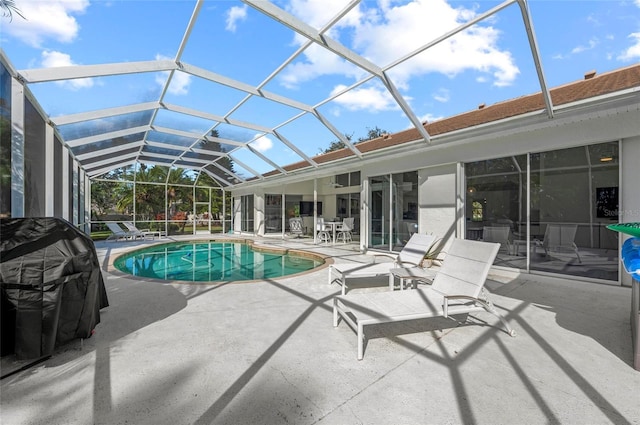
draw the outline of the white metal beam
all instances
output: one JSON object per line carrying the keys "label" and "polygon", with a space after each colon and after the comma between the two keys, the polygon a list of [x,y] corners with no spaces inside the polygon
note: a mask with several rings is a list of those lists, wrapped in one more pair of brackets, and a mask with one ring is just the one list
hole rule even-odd
{"label": "white metal beam", "polygon": [[546,81],[544,72],[542,68],[542,64],[538,47],[533,28],[533,24],[530,16],[526,0],[517,0],[522,14],[524,24],[537,73],[543,97],[547,110],[547,114],[550,119],[554,117],[554,109],[550,93]]}
{"label": "white metal beam", "polygon": [[219,176],[214,173],[213,173],[205,168],[203,168],[202,171],[204,172],[212,178],[220,183],[224,184],[225,187],[230,187],[231,185],[232,184],[227,181],[226,181]]}
{"label": "white metal beam", "polygon": [[258,172],[246,164],[235,158],[231,155],[229,155],[229,158],[236,164],[244,168],[250,172],[256,177],[257,177],[262,180],[264,178],[261,173]]}
{"label": "white metal beam", "polygon": [[104,165],[109,164],[114,164],[118,162],[124,163],[129,161],[130,159],[134,159],[138,154],[138,152],[132,152],[124,155],[111,157],[107,159],[102,160],[87,164],[84,165],[85,171],[89,172],[94,169],[100,168]]}
{"label": "white metal beam", "polygon": [[295,145],[285,138],[283,135],[276,131],[272,132],[278,139],[284,143],[295,152],[303,159],[314,167],[318,168],[318,164],[309,157],[303,152]]}
{"label": "white metal beam", "polygon": [[51,118],[50,119],[51,122],[58,126],[79,122],[105,118],[120,115],[145,111],[160,108],[160,104],[157,102],[148,102],[132,105],[124,106],[84,112]]}
{"label": "white metal beam", "polygon": [[124,150],[142,146],[144,142],[140,141],[136,141],[138,142],[134,142],[122,145],[115,146],[110,148],[102,149],[95,151],[82,154],[76,156],[76,159],[81,162],[86,159],[109,154],[113,154]]}
{"label": "white metal beam", "polygon": [[216,162],[213,162],[209,165],[212,165],[229,175],[232,176],[238,180],[242,182],[246,181],[245,180],[245,179],[233,172],[224,167]]}
{"label": "white metal beam", "polygon": [[290,107],[309,112],[311,111],[311,106],[277,94],[262,90],[250,85],[215,73],[195,66],[184,63],[181,63],[181,70],[190,74],[240,91],[285,105]]}
{"label": "white metal beam", "polygon": [[76,147],[84,145],[98,142],[102,141],[144,132],[150,129],[150,125],[145,125],[143,126],[135,127],[127,129],[104,133],[100,134],[77,139],[71,140],[66,142],[66,145],[70,147]]}
{"label": "white metal beam", "polygon": [[382,76],[382,69],[378,66],[347,48],[338,42],[319,32],[315,29],[292,15],[274,5],[273,3],[260,0],[242,0],[246,3],[268,16],[318,44],[364,70],[380,77]]}
{"label": "white metal beam", "polygon": [[177,65],[174,61],[168,60],[152,60],[154,61],[130,62],[91,65],[81,65],[34,69],[30,69],[18,71],[20,78],[27,83],[36,83],[65,80],[118,75],[151,72],[169,71],[177,69]]}
{"label": "white metal beam", "polygon": [[228,119],[224,117],[217,115],[173,104],[164,103],[165,108],[170,111],[186,114],[196,117],[241,127],[260,132],[271,132],[271,129],[261,126],[237,120]]}
{"label": "white metal beam", "polygon": [[92,178],[105,174],[115,169],[123,167],[129,165],[134,164],[137,162],[135,160],[131,160],[123,163],[117,163],[101,169],[93,170],[91,172],[87,172],[88,175]]}

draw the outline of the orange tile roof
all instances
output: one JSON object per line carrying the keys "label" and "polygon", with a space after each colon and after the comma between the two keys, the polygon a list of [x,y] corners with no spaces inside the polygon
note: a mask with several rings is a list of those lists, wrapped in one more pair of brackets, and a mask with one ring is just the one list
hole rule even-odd
{"label": "orange tile roof", "polygon": [[[524,96],[490,105],[447,118],[425,124],[425,128],[429,135],[433,136],[492,122],[545,109],[544,99],[541,92]],[[585,74],[585,79],[563,85],[550,90],[550,94],[554,107],[586,99],[640,86],[640,63],[598,75],[591,76],[592,72]],[[363,153],[369,152],[421,139],[421,135],[414,127],[397,133],[358,143],[356,148]],[[316,156],[311,158],[318,163],[324,163],[356,155],[350,149],[345,148]],[[305,160],[282,167],[289,172],[310,166]],[[278,170],[264,174],[266,176],[279,174]]]}

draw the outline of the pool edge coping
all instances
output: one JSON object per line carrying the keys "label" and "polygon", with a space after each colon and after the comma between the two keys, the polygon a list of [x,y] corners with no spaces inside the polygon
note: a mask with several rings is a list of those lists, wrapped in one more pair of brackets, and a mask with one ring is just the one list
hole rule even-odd
{"label": "pool edge coping", "polygon": [[245,243],[260,252],[270,252],[287,254],[291,253],[303,257],[310,258],[312,257],[320,260],[324,263],[307,271],[277,277],[277,279],[285,279],[297,277],[321,270],[327,268],[335,262],[332,256],[312,251],[308,251],[300,248],[281,248],[269,245],[264,245],[253,239],[233,237],[223,237],[217,236],[204,238],[178,240],[172,239],[164,239],[153,240],[152,243],[141,246],[123,247],[123,250],[115,254],[107,254],[109,258],[106,266],[101,267],[101,271],[106,272],[121,277],[130,278],[142,282],[150,282],[167,284],[205,286],[214,286],[219,285],[252,283],[263,282],[269,279],[259,279],[236,281],[209,281],[199,282],[176,280],[168,280],[137,276],[123,272],[118,269],[114,266],[114,262],[122,256],[136,250],[147,248],[152,246],[170,243],[211,242],[228,242]]}

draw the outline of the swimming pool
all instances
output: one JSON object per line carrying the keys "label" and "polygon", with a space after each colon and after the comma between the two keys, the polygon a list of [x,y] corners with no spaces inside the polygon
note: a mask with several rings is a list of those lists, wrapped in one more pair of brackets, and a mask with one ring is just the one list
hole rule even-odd
{"label": "swimming pool", "polygon": [[175,242],[157,245],[129,252],[118,257],[113,264],[119,271],[141,277],[175,281],[201,282],[240,281],[275,278],[308,271],[324,264],[324,260],[317,256],[259,249],[248,243],[235,241],[192,241],[190,242]]}

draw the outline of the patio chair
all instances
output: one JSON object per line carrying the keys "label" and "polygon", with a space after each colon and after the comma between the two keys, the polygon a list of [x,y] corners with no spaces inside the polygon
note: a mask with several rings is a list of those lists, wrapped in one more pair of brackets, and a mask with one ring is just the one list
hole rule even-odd
{"label": "patio chair", "polygon": [[301,217],[294,217],[289,219],[289,226],[290,234],[295,235],[296,235],[297,238],[301,237],[304,233],[303,228],[303,222]]}
{"label": "patio chair", "polygon": [[[374,263],[336,263],[329,265],[328,282],[330,284],[337,280],[342,287],[342,294],[346,294],[347,283],[347,279],[352,278],[374,277],[388,275],[389,279],[389,289],[393,291],[395,279],[390,270],[397,268],[407,268],[420,267],[421,263],[429,249],[437,239],[432,235],[421,234],[415,233],[409,240],[397,256],[394,261]],[[335,274],[338,278],[333,278]]]}
{"label": "patio chair", "polygon": [[136,237],[141,237],[145,239],[149,236],[153,239],[157,236],[159,238],[163,236],[164,232],[160,231],[152,231],[149,229],[139,229],[131,222],[123,222],[124,226],[128,229],[130,233]]}
{"label": "patio chair", "polygon": [[545,255],[548,256],[550,251],[560,252],[560,251],[565,250],[574,251],[580,264],[581,260],[578,250],[578,248],[574,241],[577,230],[577,224],[548,224],[546,227],[543,241],[535,240],[534,249],[534,255],[536,246],[541,246],[545,251]]}
{"label": "patio chair", "polygon": [[455,239],[451,245],[439,271],[435,275],[432,285],[412,290],[358,293],[336,296],[333,303],[333,326],[338,327],[340,317],[351,326],[357,335],[357,360],[363,359],[365,337],[364,328],[369,325],[437,317],[450,317],[484,310],[496,316],[501,322],[510,336],[515,336],[515,332],[493,306],[484,287],[489,271],[499,249],[499,244],[461,239]]}
{"label": "patio chair", "polygon": [[318,241],[326,243],[330,242],[332,238],[328,228],[325,224],[324,222],[324,218],[320,216],[317,220],[316,228],[317,236]]}
{"label": "patio chair", "polygon": [[107,237],[106,241],[110,241],[125,240],[135,239],[136,235],[130,231],[122,229],[117,223],[113,222],[106,223],[108,229],[113,233]]}
{"label": "patio chair", "polygon": [[354,229],[354,222],[355,218],[351,217],[347,218],[343,219],[342,224],[337,228],[338,234],[337,232],[336,239],[338,240],[342,239],[343,243],[352,242],[352,232]]}
{"label": "patio chair", "polygon": [[501,244],[501,248],[505,248],[510,256],[513,251],[510,240],[510,227],[504,225],[500,226],[483,226],[483,236],[482,240],[486,242],[496,242]]}
{"label": "patio chair", "polygon": [[410,237],[414,234],[418,232],[418,224],[414,222],[405,222],[406,229],[409,236]]}

